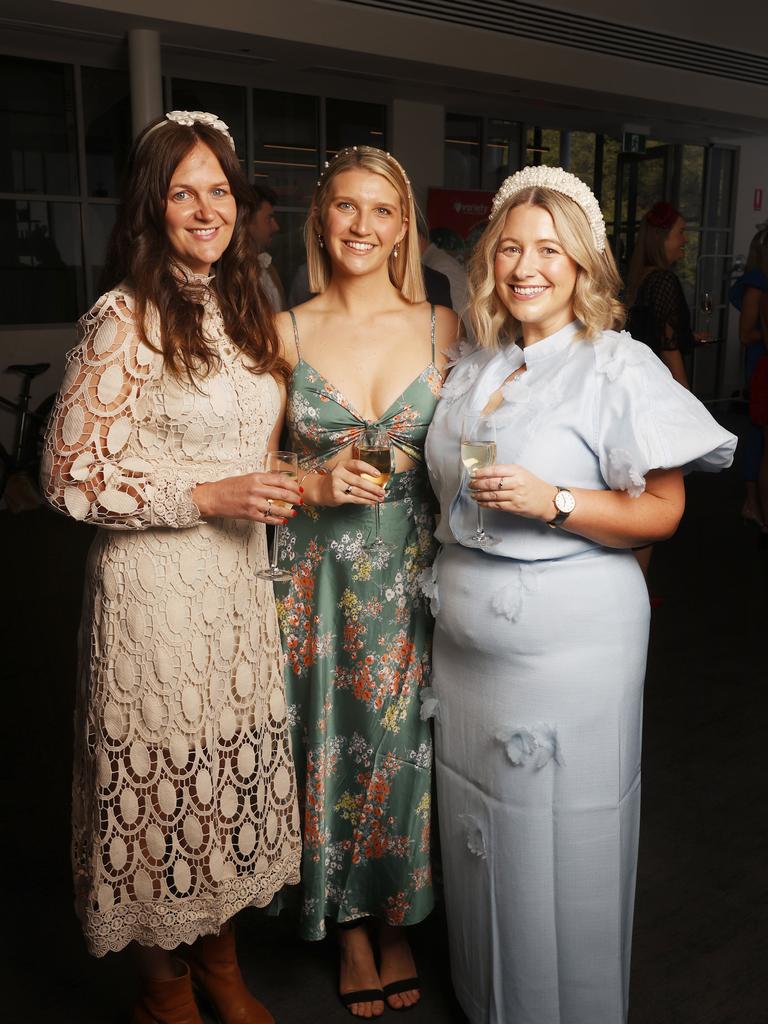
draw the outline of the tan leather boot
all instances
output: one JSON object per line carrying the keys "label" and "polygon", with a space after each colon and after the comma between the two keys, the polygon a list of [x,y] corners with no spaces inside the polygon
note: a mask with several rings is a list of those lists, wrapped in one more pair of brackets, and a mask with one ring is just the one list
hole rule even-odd
{"label": "tan leather boot", "polygon": [[173,979],[167,980],[148,978],[144,980],[144,990],[134,1012],[131,1024],[203,1024],[195,1002],[189,966],[178,960],[179,967],[184,973]]}
{"label": "tan leather boot", "polygon": [[275,1024],[274,1018],[265,1007],[251,995],[244,982],[236,957],[234,929],[226,924],[219,935],[201,937],[192,946],[188,957],[193,980],[207,998],[218,1016],[220,1024]]}

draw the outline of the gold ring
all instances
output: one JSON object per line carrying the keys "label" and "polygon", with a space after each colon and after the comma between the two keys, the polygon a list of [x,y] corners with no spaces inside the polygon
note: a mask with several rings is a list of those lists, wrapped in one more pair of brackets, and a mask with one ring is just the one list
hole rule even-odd
{"label": "gold ring", "polygon": [[267,498],[268,508],[268,513],[266,514],[271,514],[272,507],[273,501],[271,498]]}
{"label": "gold ring", "polygon": [[497,490],[502,490],[503,486],[503,478],[499,478],[499,481],[497,486]]}

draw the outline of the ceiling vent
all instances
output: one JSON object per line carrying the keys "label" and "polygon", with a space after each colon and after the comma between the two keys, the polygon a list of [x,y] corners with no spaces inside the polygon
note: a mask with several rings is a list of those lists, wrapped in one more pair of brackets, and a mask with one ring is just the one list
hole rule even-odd
{"label": "ceiling vent", "polygon": [[768,57],[673,36],[516,0],[339,0],[339,2],[425,18],[637,61],[762,86],[768,85]]}

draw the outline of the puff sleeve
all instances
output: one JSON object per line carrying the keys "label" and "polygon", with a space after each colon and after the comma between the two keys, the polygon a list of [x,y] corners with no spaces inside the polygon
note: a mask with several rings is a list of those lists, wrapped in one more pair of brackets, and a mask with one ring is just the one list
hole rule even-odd
{"label": "puff sleeve", "polygon": [[159,356],[140,339],[134,320],[130,295],[116,291],[105,294],[80,321],[81,341],[68,355],[64,378],[48,427],[41,469],[41,484],[47,500],[55,509],[76,519],[114,530],[142,530],[158,526],[181,528],[193,526],[201,520],[199,512],[190,495],[197,482],[193,470],[174,464],[171,459],[151,461],[144,457],[137,439],[147,414],[142,409],[142,394],[156,376]]}
{"label": "puff sleeve", "polygon": [[643,343],[635,341],[628,333],[605,332],[602,338],[594,343],[598,383],[596,415],[596,449],[603,478],[611,489],[624,490],[635,498],[644,492],[646,474],[652,470],[680,468],[685,472],[693,470],[718,471],[731,465],[737,438],[719,425],[699,400],[674,380],[666,367]]}

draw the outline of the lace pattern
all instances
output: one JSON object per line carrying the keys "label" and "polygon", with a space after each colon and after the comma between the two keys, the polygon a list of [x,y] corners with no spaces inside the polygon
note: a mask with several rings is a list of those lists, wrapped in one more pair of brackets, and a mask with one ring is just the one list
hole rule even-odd
{"label": "lace pattern", "polygon": [[221,368],[193,386],[165,374],[161,357],[137,338],[129,291],[108,292],[82,321],[82,341],[69,355],[66,374],[48,432],[42,481],[53,507],[101,527],[89,554],[82,630],[73,796],[73,853],[77,907],[91,951],[98,956],[136,941],[169,949],[216,930],[243,905],[265,903],[287,882],[298,882],[300,851],[295,777],[288,742],[278,626],[271,586],[255,577],[255,570],[266,563],[265,527],[245,520],[201,520],[190,494],[195,484],[257,469],[279,410],[279,391],[271,376],[252,374],[226,334],[212,294],[206,298],[205,332],[220,354]]}

